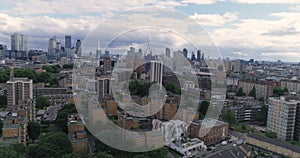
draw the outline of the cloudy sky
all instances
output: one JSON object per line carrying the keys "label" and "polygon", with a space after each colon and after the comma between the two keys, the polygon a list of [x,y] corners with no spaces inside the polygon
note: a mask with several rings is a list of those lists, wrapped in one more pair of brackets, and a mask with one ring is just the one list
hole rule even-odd
{"label": "cloudy sky", "polygon": [[[232,59],[239,58],[248,59],[253,58],[259,60],[269,60],[300,61],[300,0],[167,0],[163,1],[153,0],[131,0],[125,1],[117,0],[113,1],[101,0],[32,0],[0,0],[0,43],[5,44],[10,48],[10,35],[15,32],[19,32],[29,36],[29,48],[34,49],[47,49],[47,45],[48,39],[55,35],[63,44],[65,35],[72,35],[73,41],[77,39],[83,39],[104,20],[130,9],[151,6],[164,7],[177,10],[196,21],[207,31],[211,39],[220,51],[221,55]],[[165,41],[176,43],[176,50],[184,46],[179,39],[162,35],[151,40]],[[131,18],[123,18],[123,21],[119,19],[119,23],[112,23],[109,29],[101,38],[109,37],[111,33],[125,21],[130,22]],[[162,23],[166,22],[175,24],[179,20],[175,18],[160,18]],[[137,41],[142,37],[138,35],[122,39]],[[139,17],[134,15],[131,17]]]}

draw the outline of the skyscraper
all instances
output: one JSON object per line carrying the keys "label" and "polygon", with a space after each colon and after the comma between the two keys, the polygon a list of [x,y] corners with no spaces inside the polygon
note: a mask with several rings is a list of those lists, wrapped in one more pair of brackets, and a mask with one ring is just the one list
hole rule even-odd
{"label": "skyscraper", "polygon": [[22,34],[16,33],[12,35],[11,36],[11,50],[16,51],[28,51],[28,41],[27,36],[26,36]]}
{"label": "skyscraper", "polygon": [[196,60],[195,54],[196,53],[192,52],[191,60],[193,61]]}
{"label": "skyscraper", "polygon": [[185,47],[183,50],[183,54],[186,59],[188,55],[188,51]]}
{"label": "skyscraper", "polygon": [[49,54],[53,54],[56,53],[56,42],[57,44],[56,40],[56,36],[53,36],[53,37],[49,39],[48,48],[48,52]]}
{"label": "skyscraper", "polygon": [[71,43],[72,45],[71,40],[71,36],[65,36],[65,48],[71,48]]}
{"label": "skyscraper", "polygon": [[197,61],[199,61],[200,63],[201,59],[201,51],[200,48],[197,52]]}
{"label": "skyscraper", "polygon": [[13,78],[8,81],[7,82],[7,104],[9,109],[12,110],[13,110],[20,100],[29,99],[33,99],[33,89],[32,84],[33,86],[33,82],[31,79],[25,78]]}
{"label": "skyscraper", "polygon": [[170,48],[166,48],[166,56],[170,58],[171,57],[170,52],[171,54]]}
{"label": "skyscraper", "polygon": [[78,57],[81,57],[82,55],[82,44],[81,40],[78,39],[76,42],[76,48],[75,55],[76,53]]}

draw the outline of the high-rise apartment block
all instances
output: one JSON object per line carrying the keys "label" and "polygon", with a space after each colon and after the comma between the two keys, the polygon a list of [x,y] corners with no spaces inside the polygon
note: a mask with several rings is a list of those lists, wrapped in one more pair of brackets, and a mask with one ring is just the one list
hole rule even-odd
{"label": "high-rise apartment block", "polygon": [[150,82],[155,82],[159,84],[161,86],[162,86],[162,82],[163,70],[163,63],[162,61],[158,61],[152,60],[151,63],[151,67]]}
{"label": "high-rise apartment block", "polygon": [[111,76],[100,76],[102,77],[98,78],[98,97],[99,99],[103,98],[107,95],[113,94],[112,93],[112,80]]}
{"label": "high-rise apartment block", "polygon": [[288,100],[284,97],[283,96],[279,98],[269,98],[268,116],[267,121],[267,131],[269,131],[277,133],[277,137],[282,140],[287,141],[292,141],[294,138],[296,121],[296,117],[297,107],[300,103],[299,101],[292,100]]}
{"label": "high-rise apartment block", "polygon": [[33,86],[33,82],[31,79],[25,78],[14,78],[8,81],[7,82],[7,104],[8,108],[12,110],[16,108],[15,107],[19,102],[20,100],[29,99],[33,99],[33,89],[32,84]]}

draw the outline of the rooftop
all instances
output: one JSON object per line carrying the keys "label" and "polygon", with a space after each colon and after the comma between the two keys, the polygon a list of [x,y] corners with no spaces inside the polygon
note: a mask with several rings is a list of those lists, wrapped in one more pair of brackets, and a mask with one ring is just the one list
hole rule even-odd
{"label": "rooftop", "polygon": [[280,140],[274,139],[273,139],[259,135],[255,134],[249,133],[247,136],[251,138],[253,138],[261,141],[266,142],[270,144],[278,146],[284,148],[291,150],[295,152],[300,153],[300,147],[296,146],[286,142]]}

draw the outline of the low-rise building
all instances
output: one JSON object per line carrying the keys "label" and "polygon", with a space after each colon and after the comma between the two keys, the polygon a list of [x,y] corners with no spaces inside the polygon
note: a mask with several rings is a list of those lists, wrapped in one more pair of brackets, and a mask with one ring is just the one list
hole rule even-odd
{"label": "low-rise building", "polygon": [[281,141],[273,139],[255,134],[248,134],[248,136],[246,138],[246,143],[254,147],[265,150],[269,152],[277,153],[277,154],[285,156],[285,157],[298,158],[300,157],[300,148],[297,146]]}
{"label": "low-rise building", "polygon": [[80,157],[87,156],[89,152],[87,136],[87,134],[85,131],[85,126],[82,121],[79,115],[80,114],[70,114],[68,117],[68,134],[71,141],[72,146],[73,150],[73,153]]}
{"label": "low-rise building", "polygon": [[182,154],[183,155],[187,156],[191,154],[193,151],[197,150],[206,149],[206,146],[203,141],[197,138],[193,138],[193,139],[186,140],[176,141],[173,143],[168,144],[167,146],[172,149]]}
{"label": "low-rise building", "polygon": [[175,120],[165,121],[165,122],[155,119],[152,122],[153,127],[152,130],[156,130],[160,132],[164,135],[164,140],[165,144],[168,144],[174,141],[178,141],[182,140],[182,137],[186,134],[187,128],[187,124],[184,122],[179,120]]}
{"label": "low-rise building", "polygon": [[210,119],[199,120],[191,122],[190,126],[188,128],[188,135],[194,138],[199,138],[204,141],[206,145],[212,145],[220,142],[228,137],[228,134],[229,124],[218,120],[212,119],[208,118]]}

